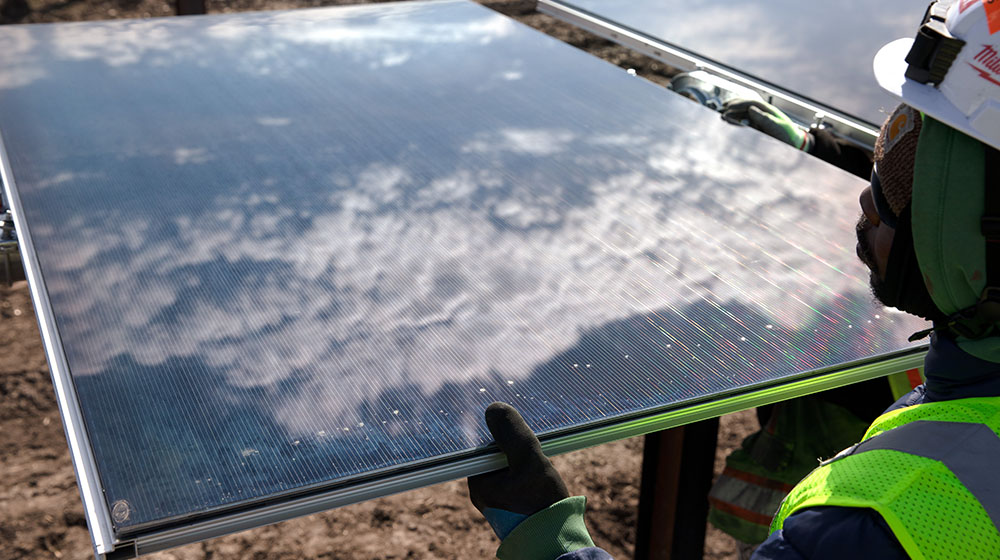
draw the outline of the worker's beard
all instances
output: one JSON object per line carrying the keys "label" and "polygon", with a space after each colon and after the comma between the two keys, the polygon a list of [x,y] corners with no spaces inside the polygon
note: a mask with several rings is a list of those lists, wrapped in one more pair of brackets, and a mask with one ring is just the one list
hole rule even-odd
{"label": "worker's beard", "polygon": [[[873,226],[863,213],[856,224],[857,248],[857,254],[862,263],[869,268],[869,286],[874,299],[883,306],[896,308],[902,311],[933,321],[940,321],[946,318],[937,308],[923,283],[921,273],[915,267],[915,259],[911,263],[914,268],[903,276],[910,281],[898,290],[894,289],[880,277],[877,263],[872,249],[867,240],[867,233]],[[905,242],[910,242],[908,236],[904,236]],[[893,242],[900,242],[899,236]],[[893,261],[891,255],[889,260],[891,265]]]}
{"label": "worker's beard", "polygon": [[867,240],[867,233],[873,226],[866,216],[862,213],[856,225],[857,247],[856,249],[859,260],[869,269],[869,284],[872,295],[879,304],[886,306],[890,306],[887,295],[888,289],[884,281],[880,278],[874,254]]}

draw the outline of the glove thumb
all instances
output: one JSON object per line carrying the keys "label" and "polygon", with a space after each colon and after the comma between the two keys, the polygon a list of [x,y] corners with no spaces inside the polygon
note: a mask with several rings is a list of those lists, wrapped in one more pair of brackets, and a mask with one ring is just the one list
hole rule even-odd
{"label": "glove thumb", "polygon": [[777,116],[752,105],[748,110],[748,119],[753,127],[800,150],[808,150],[811,143],[808,133],[800,128],[788,119]]}
{"label": "glove thumb", "polygon": [[507,457],[510,470],[516,473],[539,467],[546,459],[541,449],[540,442],[518,412],[510,405],[500,402],[494,402],[485,410],[485,421],[499,448]]}
{"label": "glove thumb", "polygon": [[484,511],[488,508],[499,509],[518,514],[531,515],[569,496],[566,486],[548,458],[543,454],[539,441],[517,411],[506,403],[492,403],[485,412],[486,422],[498,446],[508,459],[508,468],[468,478],[470,498],[477,509]]}

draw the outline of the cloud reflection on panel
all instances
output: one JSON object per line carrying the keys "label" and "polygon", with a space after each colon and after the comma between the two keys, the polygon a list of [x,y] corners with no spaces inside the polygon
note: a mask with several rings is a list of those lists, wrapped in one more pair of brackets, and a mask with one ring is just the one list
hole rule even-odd
{"label": "cloud reflection on panel", "polygon": [[262,74],[297,72],[315,65],[309,58],[296,59],[289,65],[288,55],[294,55],[298,45],[309,44],[323,47],[333,53],[349,56],[372,70],[404,64],[413,56],[418,56],[443,45],[476,44],[482,46],[512,34],[515,23],[506,17],[484,15],[472,21],[459,15],[451,20],[429,19],[421,8],[400,4],[386,7],[378,13],[347,6],[318,16],[316,12],[292,11],[248,14],[240,20],[210,17],[191,22],[177,22],[161,18],[68,24],[35,31],[46,36],[41,47],[29,31],[13,28],[0,33],[0,48],[5,64],[0,70],[0,89],[20,87],[46,75],[38,61],[65,60],[97,60],[115,68],[139,64],[155,67],[197,62],[199,58],[209,59],[219,47],[231,49],[229,55],[238,54],[232,67],[246,72]]}
{"label": "cloud reflection on panel", "polygon": [[[109,500],[129,503],[128,526],[475,448],[490,441],[480,414],[492,399],[516,401],[536,430],[553,430],[871,355],[916,329],[871,307],[851,238],[858,181],[748,130],[727,126],[717,115],[471,4],[439,3],[429,12],[403,5],[390,8],[407,26],[351,8],[350,24],[383,38],[343,40],[344,56],[333,56],[317,27],[340,24],[339,10],[251,16],[265,22],[304,17],[302,33],[257,32],[207,17],[169,23],[161,40],[178,64],[115,66],[129,56],[95,60],[91,43],[53,66],[75,77],[73,92],[46,76],[0,91],[0,119],[62,339],[101,465]],[[233,51],[201,52],[209,33],[222,34]],[[17,114],[47,114],[52,122],[23,124]],[[265,54],[253,68],[241,66],[259,45]],[[240,68],[219,80],[220,68]]]}
{"label": "cloud reflection on panel", "polygon": [[690,50],[782,87],[879,124],[886,117],[881,110],[894,108],[894,100],[877,87],[871,65],[874,55],[882,45],[896,38],[911,36],[928,4],[921,0],[886,0],[876,3],[860,0],[820,3],[791,0],[754,0],[736,3],[713,0],[608,2],[604,0],[563,0],[568,4]]}
{"label": "cloud reflection on panel", "polygon": [[[116,355],[129,354],[140,364],[157,365],[173,357],[201,356],[238,388],[273,386],[290,377],[307,376],[315,386],[315,397],[337,425],[353,421],[355,400],[326,396],[326,391],[361,395],[377,393],[406,379],[430,395],[445,382],[486,377],[491,372],[514,381],[576,342],[581,330],[640,312],[702,300],[750,302],[792,328],[804,322],[822,300],[864,290],[857,269],[847,274],[827,268],[813,253],[849,246],[848,213],[810,197],[777,190],[747,174],[739,157],[722,163],[710,153],[635,135],[621,152],[602,137],[574,141],[559,132],[499,133],[493,142],[472,141],[470,151],[530,168],[537,160],[532,141],[520,146],[509,140],[549,135],[565,141],[558,151],[548,143],[540,155],[568,174],[549,178],[541,168],[527,178],[505,178],[488,166],[455,164],[449,174],[420,185],[409,170],[390,163],[369,163],[350,185],[332,176],[333,195],[306,208],[286,206],[278,194],[221,195],[182,216],[163,216],[177,237],[154,235],[150,221],[112,215],[100,218],[98,228],[75,222],[82,238],[50,258],[60,270],[48,288],[69,316],[67,338],[89,351],[74,363],[75,375],[100,373]],[[280,418],[293,433],[314,431],[315,407],[295,406]],[[627,168],[642,155],[657,173],[651,176]],[[843,326],[868,319],[845,312],[829,319]],[[796,185],[812,179],[774,165]],[[94,330],[93,314],[121,319]],[[828,247],[801,247],[795,239],[824,240]],[[768,223],[794,227],[791,232],[767,232]],[[596,161],[586,161],[595,144],[603,147]],[[363,357],[360,363],[340,361],[343,356]],[[849,205],[854,194],[840,196]]]}

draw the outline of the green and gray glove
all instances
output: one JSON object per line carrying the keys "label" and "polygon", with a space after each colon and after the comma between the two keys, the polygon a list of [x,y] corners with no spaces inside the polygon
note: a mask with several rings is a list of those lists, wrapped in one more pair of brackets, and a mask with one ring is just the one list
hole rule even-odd
{"label": "green and gray glove", "polygon": [[756,100],[737,99],[729,102],[723,107],[722,115],[725,120],[736,123],[746,124],[790,145],[800,150],[808,152],[812,147],[813,139],[810,133],[796,124],[784,113],[775,106]]}
{"label": "green and gray glove", "polygon": [[542,451],[539,441],[517,411],[509,405],[497,402],[490,405],[485,412],[486,423],[498,446],[508,459],[508,468],[468,478],[470,498],[473,504],[484,516],[502,542],[497,552],[498,559],[515,558],[521,560],[550,560],[571,551],[594,546],[584,523],[585,498],[581,496],[570,497],[563,480]]}

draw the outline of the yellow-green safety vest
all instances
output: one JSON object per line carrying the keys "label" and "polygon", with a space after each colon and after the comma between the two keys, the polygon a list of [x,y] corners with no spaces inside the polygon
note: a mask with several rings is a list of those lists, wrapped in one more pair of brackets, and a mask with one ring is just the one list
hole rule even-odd
{"label": "yellow-green safety vest", "polygon": [[906,552],[914,559],[999,559],[1000,553],[1000,396],[927,403],[895,410],[879,417],[867,431],[862,441],[822,464],[796,486],[781,504],[771,526],[771,532],[781,529],[786,518],[801,509],[820,506],[861,507],[874,509],[882,516]]}

